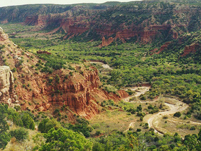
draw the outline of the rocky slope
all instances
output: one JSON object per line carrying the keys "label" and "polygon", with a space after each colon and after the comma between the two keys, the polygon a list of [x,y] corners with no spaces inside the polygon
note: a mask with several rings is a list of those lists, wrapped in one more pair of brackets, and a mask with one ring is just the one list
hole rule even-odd
{"label": "rocky slope", "polygon": [[[117,101],[124,97],[126,97],[129,95],[124,91],[120,91],[116,94],[112,93],[108,93],[100,88],[101,84],[99,78],[97,69],[93,67],[86,63],[84,64],[71,64],[74,70],[64,69],[57,70],[50,74],[40,72],[36,70],[37,63],[45,63],[32,54],[23,50],[16,45],[6,37],[2,29],[0,37],[5,37],[0,42],[0,46],[4,46],[2,48],[0,57],[4,60],[0,63],[0,93],[0,97],[1,101],[12,100],[12,102],[16,101],[15,90],[17,95],[22,109],[30,110],[34,113],[38,111],[44,111],[48,110],[52,111],[57,107],[67,106],[70,115],[77,114],[81,116],[86,118],[90,118],[94,115],[100,112],[101,108],[100,103],[105,100],[112,99],[115,101]],[[15,79],[15,83],[13,80],[13,74]],[[9,66],[12,70],[12,73],[9,68]],[[2,65],[7,65],[6,67]]]}
{"label": "rocky slope", "polygon": [[185,46],[185,48],[182,55],[180,56],[183,57],[191,53],[195,54],[196,52],[200,47],[200,45],[195,43],[194,43],[189,46]]}

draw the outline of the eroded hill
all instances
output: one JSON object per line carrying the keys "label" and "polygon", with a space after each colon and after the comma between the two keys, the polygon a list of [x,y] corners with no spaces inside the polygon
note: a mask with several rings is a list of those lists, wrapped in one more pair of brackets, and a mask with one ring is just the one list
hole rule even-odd
{"label": "eroded hill", "polygon": [[[4,73],[4,68],[2,67],[1,83],[8,87],[8,94],[1,89],[1,92],[6,95],[1,96],[1,101],[8,102],[8,99],[12,99],[11,103],[16,102],[14,93],[19,97],[17,97],[22,109],[29,110],[33,112],[50,110],[54,108],[54,106],[68,106],[69,110],[66,113],[70,115],[77,114],[86,118],[89,118],[101,111],[100,103],[104,100],[112,99],[118,101],[123,97],[127,96],[127,93],[123,91],[118,91],[117,94],[109,93],[105,91],[100,88],[101,84],[99,78],[97,68],[91,67],[89,63],[77,64],[65,64],[65,70],[64,68],[46,73],[42,72],[37,68],[38,66],[42,68],[46,62],[29,52],[24,51],[11,41],[9,40],[7,35],[1,29],[1,39],[0,43],[2,48],[1,49],[1,66],[10,66],[5,67],[7,72]],[[15,82],[13,82],[13,78],[12,74],[14,75]],[[8,69],[10,68],[12,70],[12,72]],[[10,76],[6,76],[9,74]]]}

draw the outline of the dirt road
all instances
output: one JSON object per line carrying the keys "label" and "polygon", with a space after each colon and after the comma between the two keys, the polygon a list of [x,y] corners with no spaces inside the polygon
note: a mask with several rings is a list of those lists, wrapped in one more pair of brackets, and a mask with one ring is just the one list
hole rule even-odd
{"label": "dirt road", "polygon": [[134,94],[124,99],[125,102],[129,102],[130,99],[134,97],[138,97],[143,94],[145,94],[148,90],[149,92],[150,87],[146,86],[141,86],[143,87],[133,87],[128,89],[131,89],[132,91],[136,91]]}
{"label": "dirt road", "polygon": [[168,115],[170,115],[175,113],[177,112],[181,112],[187,109],[188,107],[188,105],[176,99],[170,98],[163,98],[166,99],[173,99],[171,100],[175,103],[173,104],[165,103],[165,105],[169,107],[169,109],[165,111],[159,112],[155,114],[151,115],[150,114],[145,116],[144,118],[144,122],[148,123],[149,127],[154,129],[156,133],[162,133],[162,134],[166,132],[166,130],[159,127],[158,128],[159,118],[160,120],[163,116]]}

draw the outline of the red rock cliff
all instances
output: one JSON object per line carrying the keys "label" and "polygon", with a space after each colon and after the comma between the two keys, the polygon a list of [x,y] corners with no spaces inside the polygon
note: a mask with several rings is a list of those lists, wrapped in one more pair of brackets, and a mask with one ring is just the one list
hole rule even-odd
{"label": "red rock cliff", "polygon": [[195,53],[197,48],[199,47],[199,45],[194,43],[195,44],[189,45],[191,46],[186,46],[182,55],[180,56],[183,57],[189,54],[190,53]]}
{"label": "red rock cliff", "polygon": [[[53,105],[58,105],[62,106],[64,105],[68,106],[71,110],[77,114],[86,118],[90,118],[99,112],[100,105],[97,103],[105,100],[112,99],[116,101],[128,95],[126,92],[119,91],[120,94],[118,95],[111,93],[110,94],[100,89],[99,90],[100,82],[98,75],[97,69],[91,67],[91,71],[86,71],[82,73],[84,74],[75,73],[66,80],[65,81],[64,75],[65,77],[64,70],[57,71],[57,72],[49,76],[45,75],[36,77],[37,76],[31,76],[27,75],[26,79],[28,80],[31,87],[32,87],[32,91],[26,88],[23,88],[21,85],[17,86],[16,91],[18,95],[20,100],[32,101],[34,103],[31,105],[25,103],[21,106],[25,109],[28,107],[31,111],[37,109],[41,111],[45,111]],[[50,84],[49,80],[50,78],[55,79],[56,75],[59,75],[60,79],[57,83],[54,79]]]}

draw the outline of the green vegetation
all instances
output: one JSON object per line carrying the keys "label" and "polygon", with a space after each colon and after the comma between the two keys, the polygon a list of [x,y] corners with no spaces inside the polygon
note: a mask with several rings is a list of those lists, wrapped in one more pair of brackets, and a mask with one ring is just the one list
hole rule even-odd
{"label": "green vegetation", "polygon": [[57,129],[61,127],[60,125],[56,120],[52,119],[46,119],[48,118],[44,119],[39,123],[38,130],[42,132],[43,133],[47,133],[50,129],[54,128]]}
{"label": "green vegetation", "polygon": [[[86,131],[90,133],[92,129],[100,127],[100,125],[96,124],[90,127],[89,122],[77,116],[77,121],[74,125],[70,124],[66,124],[57,122],[53,119],[43,118],[39,124],[39,130],[43,132],[43,134],[38,133],[37,135],[32,138],[34,142],[38,142],[34,148],[34,150],[70,150],[74,151],[75,150],[91,151],[130,150],[128,151],[135,150],[151,151],[158,150],[164,151],[167,150],[198,150],[201,146],[201,129],[199,133],[200,134],[186,135],[183,141],[181,137],[177,133],[173,136],[166,134],[163,136],[156,134],[152,129],[148,129],[148,123],[141,124],[143,128],[148,130],[145,132],[141,132],[141,129],[137,129],[136,131],[130,130],[126,133],[116,130],[107,135],[100,136],[102,137],[86,136]],[[1,127],[1,143],[1,148],[5,148],[6,144],[11,138],[11,137],[15,138],[22,143],[28,138],[28,129],[23,128],[21,127],[17,129],[12,130],[8,133],[6,132],[9,128],[5,123]],[[3,122],[5,118],[13,119],[10,117],[17,113],[20,113],[20,111],[15,111],[7,106],[1,104],[0,108],[2,120]],[[32,118],[37,119],[38,116],[35,116],[28,112],[22,112],[22,115],[28,115]],[[142,111],[142,107],[138,105],[136,111]],[[96,136],[101,135],[101,131],[96,131]],[[195,126],[191,126],[189,130],[195,130]],[[153,106],[149,105],[147,109],[153,109]],[[111,105],[116,105],[111,102],[113,101],[109,101]],[[85,139],[84,135],[89,138],[90,139]]]}
{"label": "green vegetation", "polygon": [[0,135],[1,133],[0,138],[0,148],[5,148],[5,147],[10,139],[10,136],[7,132],[7,131],[9,128],[8,124],[7,124],[6,120],[5,120],[8,109],[8,105],[6,105],[0,104]]}
{"label": "green vegetation", "polygon": [[42,151],[53,150],[57,150],[61,151],[64,150],[73,151],[77,150],[82,151],[90,151],[92,147],[92,143],[89,141],[83,136],[76,132],[71,131],[73,130],[69,130],[62,128],[57,129],[59,130],[51,129],[46,135],[45,133],[46,143],[41,146],[40,150]]}
{"label": "green vegetation", "polygon": [[11,136],[16,138],[18,142],[19,141],[22,141],[28,138],[28,130],[27,132],[24,128],[20,128],[13,131],[10,131],[10,134]]}

